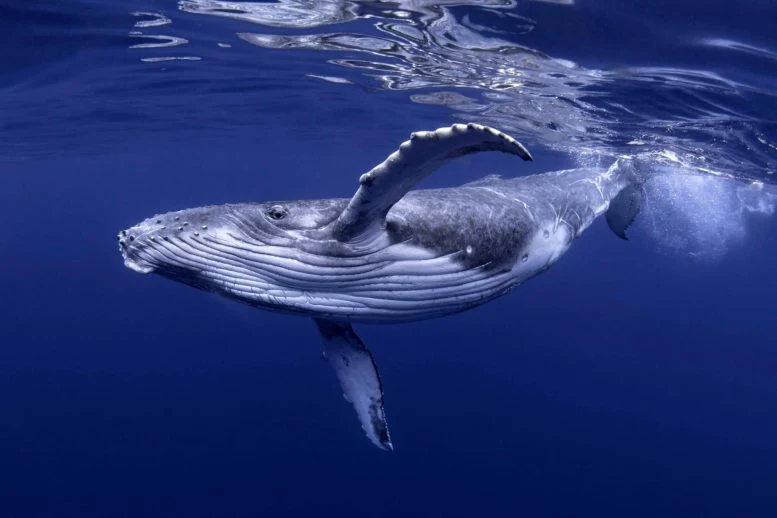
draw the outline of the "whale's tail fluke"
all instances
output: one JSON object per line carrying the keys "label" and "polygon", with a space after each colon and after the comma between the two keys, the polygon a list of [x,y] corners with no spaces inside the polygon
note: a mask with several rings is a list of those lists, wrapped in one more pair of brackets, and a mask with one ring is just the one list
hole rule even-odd
{"label": "whale's tail fluke", "polygon": [[610,229],[621,239],[628,240],[626,232],[633,223],[640,211],[645,195],[644,185],[645,180],[634,160],[630,159],[618,159],[610,169],[616,169],[618,174],[623,175],[625,186],[620,191],[610,202],[605,218]]}
{"label": "whale's tail fluke", "polygon": [[626,232],[636,218],[640,210],[644,196],[644,190],[641,184],[635,182],[627,185],[611,202],[605,216],[609,228],[621,239],[628,240]]}

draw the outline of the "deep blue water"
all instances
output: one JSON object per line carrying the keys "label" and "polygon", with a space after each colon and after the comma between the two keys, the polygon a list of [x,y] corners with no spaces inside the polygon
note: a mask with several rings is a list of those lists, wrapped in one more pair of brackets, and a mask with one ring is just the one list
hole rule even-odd
{"label": "deep blue water", "polygon": [[[777,517],[777,367],[775,175],[777,168],[777,6],[774,2],[662,1],[630,5],[608,0],[513,3],[501,0],[384,3],[306,0],[273,3],[77,0],[0,3],[0,265],[0,517],[203,516],[418,516]],[[619,155],[638,155],[648,167],[678,173],[653,187],[629,242],[620,241],[598,220],[554,267],[503,298],[457,316],[397,326],[357,326],[380,365],[395,452],[380,452],[366,440],[322,357],[313,324],[305,319],[257,311],[156,277],[138,275],[124,268],[114,240],[117,231],[157,212],[221,202],[350,196],[359,175],[380,161],[414,130],[431,129],[464,120],[486,123],[507,131],[530,147],[536,162],[527,165],[499,155],[464,158],[431,177],[427,185],[456,185],[490,173],[529,174],[578,165],[607,165]]]}

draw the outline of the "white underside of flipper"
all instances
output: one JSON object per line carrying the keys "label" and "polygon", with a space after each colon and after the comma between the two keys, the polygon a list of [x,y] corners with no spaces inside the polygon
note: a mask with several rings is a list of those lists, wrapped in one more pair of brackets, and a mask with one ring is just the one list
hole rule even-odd
{"label": "white underside of flipper", "polygon": [[376,364],[371,354],[353,330],[350,324],[320,319],[314,319],[324,342],[324,356],[334,371],[341,385],[345,399],[353,405],[363,429],[370,441],[378,447],[385,450],[393,450],[387,424],[383,402],[383,390]]}

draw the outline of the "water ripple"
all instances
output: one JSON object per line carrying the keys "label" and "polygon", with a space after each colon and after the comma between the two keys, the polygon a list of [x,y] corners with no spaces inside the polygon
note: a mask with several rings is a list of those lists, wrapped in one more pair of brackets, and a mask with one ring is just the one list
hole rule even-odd
{"label": "water ripple", "polygon": [[[133,44],[128,47],[131,49],[159,49],[164,48],[177,47],[189,44],[191,42],[186,38],[177,36],[158,34],[146,34],[141,31],[129,31],[128,36],[134,39],[143,39],[147,40],[146,42]],[[135,28],[152,28],[170,25],[173,23],[170,18],[160,13],[148,12],[133,12],[131,16],[148,18],[146,19],[137,21],[134,25]],[[198,56],[153,56],[140,58],[140,62],[153,63],[172,61],[200,61],[202,58]]]}
{"label": "water ripple", "polygon": [[157,27],[171,24],[172,20],[163,14],[150,12],[133,12],[131,16],[140,17],[145,17],[150,19],[136,21],[134,25],[137,28]]}
{"label": "water ripple", "polygon": [[701,44],[713,47],[717,47],[734,51],[748,54],[764,58],[773,61],[777,61],[777,52],[761,47],[722,38],[709,38],[701,40]]}
{"label": "water ripple", "polygon": [[355,3],[338,0],[281,0],[277,3],[240,2],[216,0],[181,0],[178,5],[180,10],[191,13],[212,15],[247,22],[282,28],[310,28],[353,20],[357,17],[355,13]]}
{"label": "water ripple", "polygon": [[[207,0],[183,0],[178,8],[190,13],[224,16],[271,28],[297,29],[301,33],[263,31],[239,32],[237,37],[266,50],[313,50],[341,54],[328,60],[330,64],[361,72],[385,90],[428,90],[408,96],[413,102],[450,107],[454,118],[477,120],[518,134],[528,140],[588,160],[592,157],[615,157],[638,149],[647,154],[666,150],[689,155],[688,162],[699,162],[698,156],[735,176],[771,177],[777,163],[777,153],[771,139],[777,114],[755,113],[752,107],[755,98],[774,106],[772,90],[747,84],[714,71],[661,66],[608,69],[587,68],[566,59],[558,59],[518,42],[534,30],[538,22],[519,13],[514,1],[486,0],[475,3],[462,0],[397,1],[390,10],[369,1],[283,0],[277,5]],[[721,39],[706,39],[702,44],[774,59],[770,50]],[[351,24],[352,31],[310,33],[311,29],[336,24]],[[457,8],[467,6],[466,13]]]}
{"label": "water ripple", "polygon": [[137,32],[130,32],[129,36],[133,38],[140,38],[150,40],[150,42],[134,44],[129,46],[134,49],[145,48],[158,48],[173,47],[190,43],[187,39],[179,37],[162,35],[148,35]]}
{"label": "water ripple", "polygon": [[[186,128],[216,128],[238,132],[272,110],[308,112],[310,99],[325,89],[350,89],[316,106],[320,121],[330,121],[329,113],[381,113],[381,98],[407,97],[407,117],[432,119],[441,124],[457,120],[476,120],[515,134],[532,146],[560,151],[586,163],[605,162],[622,154],[656,156],[672,152],[689,164],[735,176],[774,182],[777,165],[777,86],[774,76],[777,53],[771,46],[724,35],[663,34],[647,44],[670,44],[687,51],[688,62],[663,54],[650,60],[640,58],[636,42],[630,42],[629,58],[601,60],[581,37],[580,24],[601,19],[600,13],[585,13],[586,6],[569,7],[572,1],[517,2],[513,0],[280,0],[273,3],[217,0],[179,0],[174,11],[151,8],[117,14],[99,0],[83,0],[90,8],[88,16],[60,4],[62,26],[47,28],[50,49],[57,58],[37,67],[10,69],[4,77],[4,146],[9,157],[46,136],[73,140],[72,120],[93,124],[90,143],[136,128],[140,132]],[[245,109],[258,95],[263,100],[261,113]],[[349,97],[365,94],[364,103],[355,107]],[[191,95],[208,101],[192,105]],[[79,70],[80,80],[74,81],[73,70]],[[406,118],[389,123],[407,125]],[[53,148],[39,141],[41,150]],[[68,90],[67,103],[60,93]]]}

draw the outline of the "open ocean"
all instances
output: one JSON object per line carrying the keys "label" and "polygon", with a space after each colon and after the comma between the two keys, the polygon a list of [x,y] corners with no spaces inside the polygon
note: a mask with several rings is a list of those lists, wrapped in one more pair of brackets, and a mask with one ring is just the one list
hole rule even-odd
{"label": "open ocean", "polygon": [[[644,2],[608,0],[280,0],[272,3],[207,0],[0,0],[0,517],[418,517],[777,518],[777,1],[659,0]],[[648,170],[664,173],[652,185],[628,241],[620,241],[599,218],[554,267],[504,297],[459,315],[407,324],[355,326],[380,365],[395,452],[381,452],[367,441],[321,353],[321,341],[310,319],[259,311],[155,276],[141,276],[125,268],[116,245],[116,232],[156,213],[216,203],[352,196],[360,176],[391,153],[411,133],[469,121],[494,126],[523,142],[535,156],[532,164],[495,153],[463,157],[425,181],[423,187],[456,186],[496,172],[508,177],[581,166],[607,166],[620,156],[635,157]]]}

